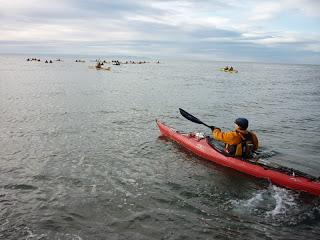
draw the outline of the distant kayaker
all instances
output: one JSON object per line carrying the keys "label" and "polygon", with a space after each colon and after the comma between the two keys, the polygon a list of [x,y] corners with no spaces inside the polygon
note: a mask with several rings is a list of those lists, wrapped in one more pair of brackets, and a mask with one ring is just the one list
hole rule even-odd
{"label": "distant kayaker", "polygon": [[233,67],[231,66],[229,69],[229,71],[233,71]]}
{"label": "distant kayaker", "polygon": [[99,62],[98,62],[95,67],[97,68],[95,69],[101,69],[101,65],[103,65]]}
{"label": "distant kayaker", "polygon": [[224,68],[225,71],[228,71],[229,69],[228,65],[227,67],[226,65]]}
{"label": "distant kayaker", "polygon": [[255,152],[258,148],[258,139],[255,133],[247,130],[249,123],[246,118],[237,118],[234,123],[235,123],[235,131],[223,132],[222,133],[221,129],[211,126],[213,138],[218,141],[225,142],[225,152],[230,156],[240,157],[245,158],[251,158],[254,150]]}

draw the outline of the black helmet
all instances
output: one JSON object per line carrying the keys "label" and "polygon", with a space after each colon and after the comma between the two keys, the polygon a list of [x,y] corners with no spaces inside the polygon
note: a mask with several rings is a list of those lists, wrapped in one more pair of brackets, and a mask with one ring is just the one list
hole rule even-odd
{"label": "black helmet", "polygon": [[249,122],[248,121],[246,118],[237,118],[234,123],[238,125],[239,126],[241,130],[246,130],[248,127]]}

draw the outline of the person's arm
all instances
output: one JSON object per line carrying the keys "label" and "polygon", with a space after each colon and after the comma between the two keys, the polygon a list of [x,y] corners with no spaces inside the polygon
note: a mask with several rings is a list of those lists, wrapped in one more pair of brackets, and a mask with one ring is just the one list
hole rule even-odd
{"label": "person's arm", "polygon": [[233,131],[229,132],[222,132],[221,129],[217,128],[215,128],[212,134],[214,139],[220,141],[221,141],[225,143],[233,145],[233,144],[237,144],[241,141],[239,136],[234,132]]}

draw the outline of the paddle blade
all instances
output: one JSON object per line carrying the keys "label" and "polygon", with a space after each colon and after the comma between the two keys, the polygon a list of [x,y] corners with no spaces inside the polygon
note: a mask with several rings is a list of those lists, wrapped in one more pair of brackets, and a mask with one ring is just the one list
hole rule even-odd
{"label": "paddle blade", "polygon": [[207,125],[205,124],[197,118],[190,114],[184,110],[180,108],[179,107],[180,114],[187,119],[195,123],[202,124]]}

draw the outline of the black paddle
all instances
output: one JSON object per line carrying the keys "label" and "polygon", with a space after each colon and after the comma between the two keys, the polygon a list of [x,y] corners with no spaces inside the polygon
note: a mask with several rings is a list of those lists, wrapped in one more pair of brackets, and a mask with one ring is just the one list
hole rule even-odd
{"label": "black paddle", "polygon": [[204,123],[200,120],[187,112],[184,110],[180,108],[179,107],[180,114],[187,119],[195,123],[201,124],[206,126],[207,127],[211,129],[215,127],[214,126],[210,126]]}

